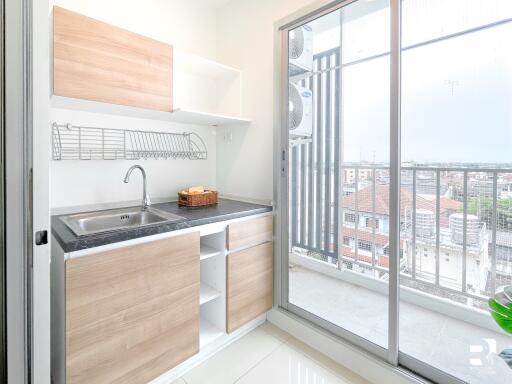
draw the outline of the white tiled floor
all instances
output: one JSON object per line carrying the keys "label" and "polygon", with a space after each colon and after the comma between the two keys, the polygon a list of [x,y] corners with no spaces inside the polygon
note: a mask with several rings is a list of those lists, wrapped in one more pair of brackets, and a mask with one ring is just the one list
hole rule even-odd
{"label": "white tiled floor", "polygon": [[[508,335],[494,332],[406,302],[400,302],[400,350],[405,353],[435,367],[439,368],[472,384],[493,384],[512,383],[512,371],[497,354],[504,349],[512,346],[512,338]],[[387,347],[388,297],[362,287],[309,270],[303,267],[295,266],[290,271],[290,302],[339,326],[382,346]],[[470,346],[482,346],[483,352],[475,354]],[[472,365],[471,360],[476,358],[481,360],[481,365]]]}
{"label": "white tiled floor", "polygon": [[172,384],[257,384],[292,384],[307,383],[330,384],[369,384],[368,382],[330,359],[302,343],[269,323],[266,323],[256,329],[227,347],[177,380]]}

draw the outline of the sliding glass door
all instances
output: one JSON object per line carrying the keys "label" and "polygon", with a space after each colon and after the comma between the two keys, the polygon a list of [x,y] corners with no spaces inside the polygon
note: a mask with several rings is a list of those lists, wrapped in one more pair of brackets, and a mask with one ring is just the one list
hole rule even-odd
{"label": "sliding glass door", "polygon": [[[280,142],[280,199],[282,285],[281,306],[344,338],[395,365],[401,365],[436,382],[504,383],[512,380],[505,349],[512,348],[512,338],[496,324],[512,307],[512,287],[507,297],[505,286],[512,285],[512,48],[512,2],[507,0],[347,0],[282,27],[283,78]],[[497,304],[489,311],[488,300],[496,296]]]}
{"label": "sliding glass door", "polygon": [[[389,224],[384,216],[388,210],[389,187],[380,180],[389,180],[389,171],[385,167],[375,170],[364,167],[360,169],[355,164],[387,163],[389,156],[389,102],[390,66],[389,55],[380,56],[389,50],[389,3],[381,3],[356,2],[289,30],[288,88],[289,106],[288,112],[289,192],[288,296],[289,306],[306,316],[321,322],[336,333],[363,343],[384,357],[388,342],[388,258],[384,234]],[[372,284],[375,290],[360,290],[357,282],[362,279]],[[340,280],[329,277],[331,272],[346,278]]]}
{"label": "sliding glass door", "polygon": [[507,0],[404,0],[402,4],[402,107],[401,136],[402,152],[401,203],[401,242],[404,255],[400,279],[402,290],[400,305],[400,352],[423,363],[412,363],[416,369],[427,374],[433,367],[470,383],[512,383],[512,371],[499,355],[505,348],[512,348],[512,337],[501,330],[489,314],[488,300],[512,284],[512,195],[508,192],[512,183],[512,2]]}

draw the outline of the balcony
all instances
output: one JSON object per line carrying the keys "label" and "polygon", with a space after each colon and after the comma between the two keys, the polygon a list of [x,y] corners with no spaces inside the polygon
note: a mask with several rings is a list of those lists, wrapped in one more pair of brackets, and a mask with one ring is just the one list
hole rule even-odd
{"label": "balcony", "polygon": [[[400,309],[400,351],[458,376],[470,383],[479,383],[483,384],[512,382],[512,372],[496,353],[512,346],[512,338],[498,329],[485,312],[458,306],[454,307],[448,300],[424,294],[419,291],[402,287]],[[289,290],[291,303],[326,320],[379,345],[387,346],[388,299],[386,295],[386,286],[347,270],[341,271],[329,264],[306,256],[295,254],[290,256]],[[478,346],[482,346],[482,352],[478,353],[473,352]],[[486,340],[495,340],[496,346],[489,345]]]}
{"label": "balcony", "polygon": [[[504,349],[512,347],[512,338],[499,329],[487,312],[487,299],[512,281],[512,201],[508,192],[512,183],[512,168],[407,165],[401,168],[400,209],[400,348],[402,352],[459,377],[472,383],[512,382],[512,372],[497,354]],[[334,163],[326,167],[311,163],[292,162],[292,184],[289,289],[291,303],[378,345],[387,347],[389,239],[389,170],[385,165],[362,164],[344,164],[337,169]],[[297,159],[304,158],[297,152]],[[336,180],[344,181],[336,186]]]}

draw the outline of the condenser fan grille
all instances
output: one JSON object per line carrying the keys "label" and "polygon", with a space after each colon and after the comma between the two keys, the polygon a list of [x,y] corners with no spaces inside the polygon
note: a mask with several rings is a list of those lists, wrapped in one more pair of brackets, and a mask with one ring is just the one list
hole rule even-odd
{"label": "condenser fan grille", "polygon": [[300,27],[290,32],[289,47],[289,59],[295,59],[299,58],[302,53],[304,49],[304,36],[303,32],[302,27]]}
{"label": "condenser fan grille", "polygon": [[291,85],[289,87],[289,129],[292,130],[296,129],[300,125],[302,121],[303,115],[303,104],[302,99],[298,90],[295,86]]}

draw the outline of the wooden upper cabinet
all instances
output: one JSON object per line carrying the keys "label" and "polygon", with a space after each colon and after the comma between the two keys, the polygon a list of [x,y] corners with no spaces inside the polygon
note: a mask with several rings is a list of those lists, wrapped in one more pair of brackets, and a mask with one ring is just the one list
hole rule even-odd
{"label": "wooden upper cabinet", "polygon": [[247,247],[260,244],[265,242],[272,241],[273,237],[273,219],[271,215],[258,218],[246,220],[234,223],[228,226],[227,248],[230,250]]}
{"label": "wooden upper cabinet", "polygon": [[66,325],[66,380],[67,384],[86,383],[147,383],[190,357],[199,351],[200,308],[199,303],[200,281],[199,250],[200,246],[199,232],[187,234],[67,260],[65,266],[66,297],[65,301]]}
{"label": "wooden upper cabinet", "polygon": [[172,46],[56,6],[53,9],[53,91],[55,95],[170,112],[173,108],[172,86],[173,66],[173,50]]}

